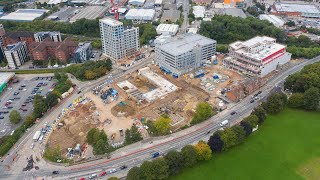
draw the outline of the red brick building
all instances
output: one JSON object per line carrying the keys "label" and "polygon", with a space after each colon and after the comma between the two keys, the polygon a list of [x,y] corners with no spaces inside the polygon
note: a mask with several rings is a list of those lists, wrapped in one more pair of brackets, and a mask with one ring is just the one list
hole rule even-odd
{"label": "red brick building", "polygon": [[30,51],[29,45],[34,42],[35,42],[34,35],[32,32],[20,31],[22,32],[9,32],[4,34],[6,35],[3,35],[3,40],[4,46],[6,46],[10,44],[14,44],[19,42],[21,41],[25,41],[28,48]]}
{"label": "red brick building", "polygon": [[74,52],[78,46],[78,43],[75,42],[68,38],[61,42],[56,42],[50,41],[52,40],[48,38],[41,42],[35,42],[30,45],[31,53],[31,59],[40,61],[45,60],[49,58],[58,60],[62,62],[66,62],[73,57]]}

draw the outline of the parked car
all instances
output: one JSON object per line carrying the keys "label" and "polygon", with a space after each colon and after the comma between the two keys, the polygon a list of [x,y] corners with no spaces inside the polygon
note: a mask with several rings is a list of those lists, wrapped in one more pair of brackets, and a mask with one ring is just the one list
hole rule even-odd
{"label": "parked car", "polygon": [[4,119],[4,117],[2,116],[0,116],[0,119]]}
{"label": "parked car", "polygon": [[119,168],[122,170],[123,170],[127,168],[127,167],[128,166],[124,165]]}
{"label": "parked car", "polygon": [[17,95],[21,92],[15,92],[14,95]]}
{"label": "parked car", "polygon": [[105,176],[107,173],[108,172],[104,172],[100,173],[99,177]]}
{"label": "parked car", "polygon": [[229,114],[232,115],[236,114],[236,112],[234,111]]}
{"label": "parked car", "polygon": [[59,174],[59,171],[53,171],[52,174]]}
{"label": "parked car", "polygon": [[256,100],[253,99],[249,102],[252,103]]}
{"label": "parked car", "polygon": [[91,174],[89,177],[89,179],[93,179],[97,177],[97,174]]}
{"label": "parked car", "polygon": [[116,169],[112,169],[108,171],[110,174],[117,172],[117,170]]}

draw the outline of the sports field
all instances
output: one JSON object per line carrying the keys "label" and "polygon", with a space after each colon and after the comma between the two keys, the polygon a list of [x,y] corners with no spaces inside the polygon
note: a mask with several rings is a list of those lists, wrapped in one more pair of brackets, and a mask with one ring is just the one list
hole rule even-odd
{"label": "sports field", "polygon": [[265,123],[242,144],[228,151],[221,154],[214,154],[212,160],[198,164],[195,168],[185,169],[180,175],[169,178],[172,180],[211,180],[215,179],[222,180],[255,180],[259,179],[274,180],[278,179],[285,180],[305,179],[320,180],[320,113],[287,109],[277,115],[268,117]]}

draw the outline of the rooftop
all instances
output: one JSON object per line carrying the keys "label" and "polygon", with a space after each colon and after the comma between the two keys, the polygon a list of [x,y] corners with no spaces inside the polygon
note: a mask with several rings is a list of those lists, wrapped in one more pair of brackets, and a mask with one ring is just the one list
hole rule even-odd
{"label": "rooftop", "polygon": [[111,26],[116,26],[123,25],[123,23],[114,19],[108,18],[105,18],[98,20],[103,23],[107,24]]}
{"label": "rooftop", "polygon": [[[275,43],[276,39],[265,36],[258,36],[243,42],[242,41],[238,41],[231,44],[230,45],[238,54],[242,54],[248,57],[250,57],[254,59],[262,60],[279,51],[286,48],[287,47],[281,44]],[[247,48],[254,48],[256,47],[260,47],[254,52],[248,52]]]}
{"label": "rooftop", "polygon": [[20,37],[34,37],[34,34],[32,32],[24,31],[19,31],[17,32],[8,32],[2,37],[6,38],[17,39],[19,40]]}
{"label": "rooftop", "polygon": [[1,85],[8,82],[15,74],[16,73],[10,72],[0,72],[0,85]]}
{"label": "rooftop", "polygon": [[155,10],[153,9],[130,9],[125,16],[126,19],[133,19],[148,20],[152,20],[155,14]]}
{"label": "rooftop", "polygon": [[40,9],[19,9],[14,12],[10,13],[7,15],[1,17],[0,20],[4,20],[21,21],[32,21],[37,18],[41,16],[45,13],[49,11],[50,10]]}
{"label": "rooftop", "polygon": [[274,15],[261,14],[260,16],[259,14],[259,19],[262,20],[266,20],[270,22],[276,26],[279,27],[279,26],[283,26],[285,23],[285,22],[276,16]]}
{"label": "rooftop", "polygon": [[310,13],[320,13],[320,11],[315,5],[309,4],[305,4],[287,3],[274,3],[275,8],[277,11],[284,12],[293,12]]}
{"label": "rooftop", "polygon": [[178,36],[176,37],[164,44],[159,46],[160,49],[166,52],[170,52],[170,54],[177,55],[188,52],[193,50],[194,46],[202,46],[207,45],[212,43],[216,43],[216,41],[200,35],[199,34],[195,34],[189,33],[184,35]]}
{"label": "rooftop", "polygon": [[158,34],[161,34],[166,32],[173,33],[173,34],[177,33],[178,29],[179,29],[179,25],[173,24],[160,24],[158,25],[156,30]]}

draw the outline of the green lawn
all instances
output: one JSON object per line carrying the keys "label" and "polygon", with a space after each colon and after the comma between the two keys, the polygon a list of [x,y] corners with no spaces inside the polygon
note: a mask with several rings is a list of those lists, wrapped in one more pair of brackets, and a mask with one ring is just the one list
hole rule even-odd
{"label": "green lawn", "polygon": [[265,123],[242,144],[228,151],[221,154],[214,154],[213,159],[210,161],[198,164],[195,168],[186,169],[180,174],[171,178],[173,180],[196,180],[200,179],[235,180],[241,179],[246,180],[259,180],[263,179],[274,180],[281,180],[285,179],[289,180],[300,179],[320,179],[320,113],[299,111],[297,110],[287,109],[277,115],[268,117]]}

